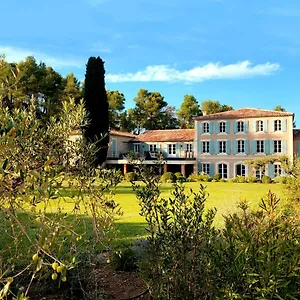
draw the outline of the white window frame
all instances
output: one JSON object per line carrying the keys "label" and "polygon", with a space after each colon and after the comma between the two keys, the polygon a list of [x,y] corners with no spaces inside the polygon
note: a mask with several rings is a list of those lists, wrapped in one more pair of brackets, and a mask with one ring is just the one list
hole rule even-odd
{"label": "white window frame", "polygon": [[139,153],[140,151],[141,144],[134,144],[134,151],[135,153]]}
{"label": "white window frame", "polygon": [[261,180],[264,175],[265,175],[265,171],[261,170],[256,170],[255,173],[255,177],[260,180]]}
{"label": "white window frame", "polygon": [[210,142],[208,141],[202,141],[202,153],[208,154],[209,152],[210,154]]}
{"label": "white window frame", "polygon": [[280,119],[276,119],[275,121],[274,119],[274,131],[282,131],[282,123]]}
{"label": "white window frame", "polygon": [[274,163],[274,174],[276,178],[276,176],[280,176],[282,175],[282,171],[281,164],[279,163]]}
{"label": "white window frame", "polygon": [[[221,178],[228,179],[229,171],[229,167],[227,163],[221,162],[217,164],[217,173],[221,175]],[[222,166],[221,172],[220,173],[220,168],[221,164]],[[226,172],[224,172],[225,170],[224,166],[226,166]],[[226,177],[224,176],[226,173]]]}
{"label": "white window frame", "polygon": [[220,121],[219,124],[219,132],[222,133],[226,133],[226,122],[224,121]]}
{"label": "white window frame", "polygon": [[203,133],[205,134],[209,134],[210,132],[210,123],[208,122],[204,122],[203,125]]}
{"label": "white window frame", "polygon": [[210,173],[210,163],[203,163],[202,166],[202,172],[207,174],[208,176]]}
{"label": "white window frame", "polygon": [[273,147],[274,153],[282,153],[282,141],[280,140],[274,140],[273,143]]}
{"label": "white window frame", "polygon": [[221,154],[227,154],[227,141],[222,140],[220,141],[219,139],[218,144],[218,153]]}
{"label": "white window frame", "polygon": [[[247,172],[247,166],[245,164],[241,163],[236,163],[235,166],[235,176],[246,176]],[[241,174],[243,175],[238,175],[237,172],[237,167],[240,166],[241,166]],[[244,167],[244,171],[243,169]]]}
{"label": "white window frame", "polygon": [[186,151],[188,152],[192,152],[193,150],[192,151],[193,147],[193,144],[191,143],[187,144],[186,145]]}
{"label": "white window frame", "polygon": [[236,151],[237,149],[237,154],[245,154],[245,140],[237,140],[237,147]]}
{"label": "white window frame", "polygon": [[152,152],[157,152],[157,145],[155,144],[149,144],[149,151]]}
{"label": "white window frame", "polygon": [[168,157],[176,157],[176,144],[168,144]]}
{"label": "white window frame", "polygon": [[264,130],[264,124],[263,120],[259,120],[257,121],[256,122],[256,132],[263,132]]}
{"label": "white window frame", "polygon": [[245,131],[245,125],[244,121],[237,121],[237,133],[244,133]]}
{"label": "white window frame", "polygon": [[[264,140],[256,140],[256,153],[260,154],[265,153],[265,151]],[[264,151],[261,151],[262,150]]]}

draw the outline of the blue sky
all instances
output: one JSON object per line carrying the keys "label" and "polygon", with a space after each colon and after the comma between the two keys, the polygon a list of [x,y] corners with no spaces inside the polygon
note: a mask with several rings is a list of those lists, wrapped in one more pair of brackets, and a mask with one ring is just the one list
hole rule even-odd
{"label": "blue sky", "polygon": [[297,125],[300,126],[300,0],[255,0],[249,1],[235,0],[64,0],[41,1],[37,0],[11,0],[1,3],[1,18],[0,53],[5,53],[9,61],[21,61],[28,55],[34,55],[38,61],[42,60],[64,75],[73,71],[79,80],[84,80],[85,64],[90,56],[99,56],[105,61],[106,73],[106,87],[112,90],[116,89],[125,94],[127,107],[133,107],[133,99],[140,88],[161,92],[169,104],[179,107],[185,94],[193,94],[200,102],[205,99],[213,99],[231,105],[235,108],[252,107],[272,109],[279,104],[296,114]]}

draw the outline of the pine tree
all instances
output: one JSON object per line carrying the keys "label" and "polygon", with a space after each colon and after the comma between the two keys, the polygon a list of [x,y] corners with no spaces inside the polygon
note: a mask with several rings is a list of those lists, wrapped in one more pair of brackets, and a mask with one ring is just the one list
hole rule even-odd
{"label": "pine tree", "polygon": [[106,160],[109,140],[108,132],[109,126],[109,121],[108,102],[105,87],[105,76],[104,61],[99,57],[90,57],[87,64],[85,77],[84,96],[85,106],[88,114],[89,124],[84,131],[84,137],[88,140],[86,141],[96,142],[99,150],[98,150],[94,164],[95,166],[99,166]]}

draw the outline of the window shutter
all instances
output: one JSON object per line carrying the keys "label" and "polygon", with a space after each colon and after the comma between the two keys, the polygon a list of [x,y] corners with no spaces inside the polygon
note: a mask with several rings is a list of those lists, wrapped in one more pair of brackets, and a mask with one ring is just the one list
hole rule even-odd
{"label": "window shutter", "polygon": [[266,154],[273,154],[274,152],[274,141],[272,140],[270,141],[265,141],[268,142],[269,146],[269,152]]}
{"label": "window shutter", "polygon": [[234,121],[234,125],[233,123],[234,127],[234,134],[238,133],[237,132],[237,121]]}
{"label": "window shutter", "polygon": [[176,157],[179,158],[180,156],[180,144],[177,143],[176,146]]}
{"label": "window shutter", "polygon": [[271,152],[270,146],[272,143],[272,141],[266,140],[264,142],[264,150],[265,154],[270,154]]}
{"label": "window shutter", "polygon": [[212,134],[213,133],[213,129],[212,126],[213,128],[213,123],[211,122],[209,122],[209,133]]}
{"label": "window shutter", "polygon": [[287,154],[287,142],[288,141],[284,140],[280,143],[282,143],[282,152],[283,154]]}
{"label": "window shutter", "polygon": [[202,141],[198,141],[198,153],[202,154],[203,152],[203,142]]}
{"label": "window shutter", "polygon": [[226,133],[229,134],[230,132],[230,122],[228,121],[226,121],[225,125],[226,129]]}
{"label": "window shutter", "polygon": [[264,131],[265,133],[268,132],[268,120],[264,120],[264,124],[263,122],[264,126],[263,124],[264,128]]}
{"label": "window shutter", "polygon": [[144,151],[149,151],[149,145],[148,144],[144,144]]}
{"label": "window shutter", "polygon": [[210,164],[209,169],[209,173],[210,177],[213,177],[214,175],[214,164]]}
{"label": "window shutter", "polygon": [[249,121],[245,121],[244,124],[244,132],[247,133],[248,133],[249,129]]}
{"label": "window shutter", "polygon": [[268,171],[269,177],[274,178],[274,165],[272,164],[268,164]]}
{"label": "window shutter", "polygon": [[249,154],[249,141],[247,140],[245,140],[245,153],[248,154]]}
{"label": "window shutter", "polygon": [[216,122],[215,125],[216,126],[215,131],[216,134],[220,133],[220,122]]}
{"label": "window shutter", "polygon": [[220,153],[219,150],[219,143],[220,142],[216,141],[215,144],[214,154],[216,154]]}
{"label": "window shutter", "polygon": [[271,120],[271,132],[274,132],[275,130],[275,120]]}
{"label": "window shutter", "polygon": [[200,163],[198,163],[198,173],[201,173],[202,171],[202,164]]}
{"label": "window shutter", "polygon": [[237,154],[237,141],[235,140],[233,140],[233,154]]}
{"label": "window shutter", "polygon": [[253,132],[257,132],[257,128],[256,123],[257,125],[257,121],[253,120],[252,123],[252,130]]}
{"label": "window shutter", "polygon": [[199,122],[199,134],[203,134],[203,123],[201,122]]}
{"label": "window shutter", "polygon": [[214,154],[213,143],[212,141],[209,141],[209,152],[210,154]]}
{"label": "window shutter", "polygon": [[256,145],[256,140],[253,140],[252,143],[252,153],[254,154],[258,153],[255,151],[257,150]]}
{"label": "window shutter", "polygon": [[287,131],[287,120],[285,119],[283,119],[281,120],[282,124],[282,131],[285,132]]}
{"label": "window shutter", "polygon": [[230,141],[226,141],[226,153],[229,154],[232,152],[229,150],[231,150],[230,147]]}

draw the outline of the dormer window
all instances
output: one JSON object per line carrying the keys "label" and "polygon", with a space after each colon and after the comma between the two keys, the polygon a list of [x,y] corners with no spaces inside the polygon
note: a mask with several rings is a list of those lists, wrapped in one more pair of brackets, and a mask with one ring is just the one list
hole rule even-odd
{"label": "dormer window", "polygon": [[264,125],[262,120],[260,120],[256,122],[256,131],[258,132],[262,132],[264,130],[264,126],[262,125]]}
{"label": "dormer window", "polygon": [[243,121],[238,121],[237,124],[237,132],[245,132],[244,123]]}
{"label": "dormer window", "polygon": [[281,131],[282,130],[281,121],[282,120],[275,120],[274,123],[274,131]]}
{"label": "dormer window", "polygon": [[209,131],[209,124],[210,123],[207,122],[203,123],[203,133],[209,133],[210,129]]}

